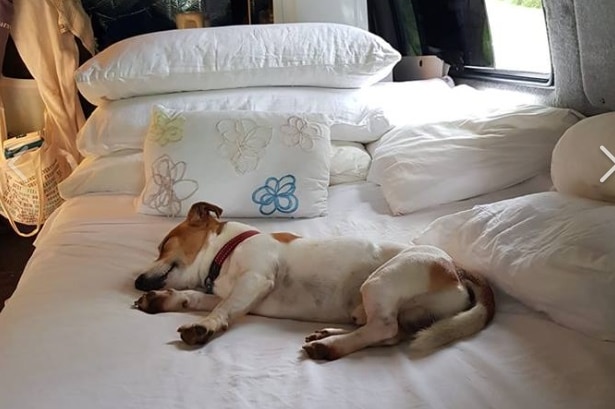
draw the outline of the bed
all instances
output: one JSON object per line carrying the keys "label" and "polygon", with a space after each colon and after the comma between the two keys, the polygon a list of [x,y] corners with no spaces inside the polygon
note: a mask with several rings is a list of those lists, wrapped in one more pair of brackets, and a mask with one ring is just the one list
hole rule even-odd
{"label": "bed", "polygon": [[[15,291],[0,315],[0,408],[15,409],[40,408],[292,408],[520,408],[610,408],[615,400],[615,346],[612,342],[611,315],[606,314],[599,336],[589,328],[574,329],[575,322],[533,304],[506,285],[495,285],[497,310],[494,321],[478,334],[421,357],[411,356],[407,344],[364,350],[332,363],[308,360],[301,350],[303,338],[324,324],[248,316],[202,348],[184,346],[175,330],[201,313],[146,314],[131,307],[141,293],[134,288],[134,279],[157,255],[157,244],[180,220],[185,208],[168,206],[166,217],[144,208],[143,191],[152,177],[142,170],[153,162],[143,145],[144,133],[153,132],[146,119],[137,113],[156,102],[172,107],[222,103],[226,109],[263,110],[254,91],[242,88],[233,92],[244,95],[238,103],[225,91],[184,90],[183,94],[133,95],[99,107],[80,136],[80,150],[87,158],[61,188],[66,201],[50,218],[35,241],[36,248]],[[519,200],[535,197],[551,198],[555,194],[546,159],[561,133],[580,118],[569,111],[526,105],[485,117],[501,99],[480,94],[446,80],[416,84],[381,84],[362,92],[376,97],[377,113],[355,109],[335,111],[349,124],[353,121],[347,112],[362,112],[352,133],[347,126],[329,129],[343,144],[360,144],[372,159],[369,170],[363,173],[353,169],[347,176],[327,185],[325,212],[317,217],[249,217],[242,219],[263,231],[290,231],[309,237],[347,235],[406,243],[434,240],[434,224],[484,208],[497,214],[493,204],[509,209]],[[419,96],[406,103],[419,113],[402,125],[397,103],[387,111],[386,101],[408,98],[409,89]],[[435,165],[423,160],[423,168],[396,168],[390,164],[415,163],[427,153],[440,158]],[[459,168],[447,166],[444,154],[452,149],[468,171],[460,175]],[[481,146],[455,143],[450,130],[466,129],[461,141],[478,140]],[[505,143],[489,143],[487,137],[505,129]],[[583,202],[579,206],[593,206],[604,212],[612,212],[612,205]],[[521,138],[528,133],[533,140],[544,134],[543,144],[533,144]],[[473,98],[473,121],[467,118],[468,94]],[[474,156],[477,151],[498,152],[488,160]],[[122,135],[108,130],[125,119]],[[468,244],[462,251],[471,256],[479,249]],[[358,107],[361,95],[352,92],[353,107]],[[334,107],[341,90],[330,90]],[[443,100],[459,109],[442,110]],[[383,117],[388,121],[384,131],[378,127]],[[461,226],[446,236],[465,233]],[[599,260],[610,269],[611,258]],[[610,278],[601,287],[611,289]],[[409,198],[399,192],[414,192]],[[542,212],[534,206],[531,215]],[[600,213],[606,227],[612,226]],[[359,134],[361,141],[348,140]],[[447,189],[440,183],[449,180]]]}

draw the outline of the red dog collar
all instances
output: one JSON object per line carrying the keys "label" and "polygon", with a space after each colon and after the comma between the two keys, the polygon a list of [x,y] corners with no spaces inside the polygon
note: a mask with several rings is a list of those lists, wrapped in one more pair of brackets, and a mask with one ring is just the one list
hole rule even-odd
{"label": "red dog collar", "polygon": [[219,274],[223,264],[237,246],[247,239],[261,232],[254,230],[248,230],[234,237],[225,244],[218,252],[214,258],[210,267],[208,275],[205,280],[204,283],[205,290],[207,294],[213,294],[214,283]]}

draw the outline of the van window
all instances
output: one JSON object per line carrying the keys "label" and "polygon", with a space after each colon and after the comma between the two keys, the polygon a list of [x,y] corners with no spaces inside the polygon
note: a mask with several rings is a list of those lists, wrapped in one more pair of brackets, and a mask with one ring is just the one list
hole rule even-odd
{"label": "van window", "polygon": [[510,79],[525,79],[545,81],[551,77],[551,62],[544,11],[540,0],[369,0],[368,4],[370,15],[370,30],[383,36],[405,56],[428,55],[437,55],[451,66],[451,75],[464,75],[499,76]]}
{"label": "van window", "polygon": [[545,17],[541,0],[485,0],[486,7],[491,35],[491,39],[494,56],[494,68],[496,69],[546,74],[551,73],[551,61]]}

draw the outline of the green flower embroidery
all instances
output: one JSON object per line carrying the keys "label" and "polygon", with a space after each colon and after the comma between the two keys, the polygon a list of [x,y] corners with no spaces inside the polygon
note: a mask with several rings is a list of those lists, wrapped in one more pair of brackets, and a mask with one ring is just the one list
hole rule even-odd
{"label": "green flower embroidery", "polygon": [[150,127],[149,134],[150,139],[156,142],[161,146],[164,146],[169,143],[180,141],[183,136],[185,121],[185,117],[182,116],[180,112],[164,111],[159,109],[154,111],[153,115],[153,119]]}

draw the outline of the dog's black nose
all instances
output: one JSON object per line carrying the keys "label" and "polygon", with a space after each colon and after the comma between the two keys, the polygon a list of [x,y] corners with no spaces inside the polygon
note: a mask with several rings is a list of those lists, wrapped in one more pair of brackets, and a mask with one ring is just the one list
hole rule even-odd
{"label": "dog's black nose", "polygon": [[135,288],[141,291],[149,291],[161,289],[164,285],[165,281],[165,277],[148,277],[144,274],[140,274],[135,281]]}

